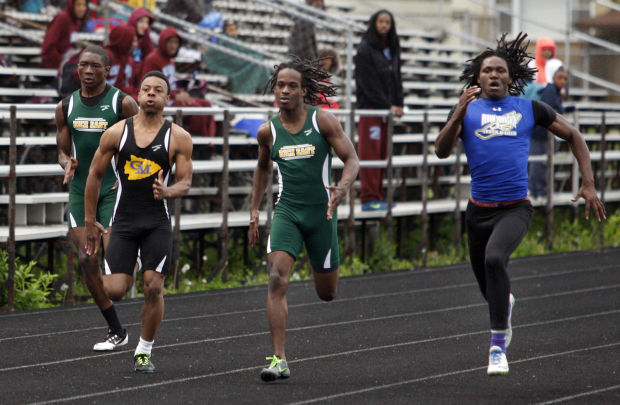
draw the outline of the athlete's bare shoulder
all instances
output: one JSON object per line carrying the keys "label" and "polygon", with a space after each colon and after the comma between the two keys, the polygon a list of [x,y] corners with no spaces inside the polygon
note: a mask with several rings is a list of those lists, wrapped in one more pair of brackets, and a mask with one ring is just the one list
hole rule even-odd
{"label": "athlete's bare shoulder", "polygon": [[271,131],[270,121],[266,121],[260,126],[257,132],[257,142],[262,145],[269,146],[271,146],[272,142],[272,138]]}
{"label": "athlete's bare shoulder", "polygon": [[175,138],[176,138],[177,141],[188,142],[192,142],[191,136],[189,132],[182,127],[178,125],[175,123],[171,123],[171,136]]}

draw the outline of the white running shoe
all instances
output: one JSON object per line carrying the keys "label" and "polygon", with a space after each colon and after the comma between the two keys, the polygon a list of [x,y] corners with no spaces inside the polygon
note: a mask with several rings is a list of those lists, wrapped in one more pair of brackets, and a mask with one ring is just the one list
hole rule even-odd
{"label": "white running shoe", "polygon": [[498,346],[492,346],[489,350],[489,362],[487,372],[488,376],[501,375],[505,375],[509,373],[509,368],[506,355],[504,351]]}
{"label": "white running shoe", "polygon": [[128,342],[128,334],[125,328],[121,334],[114,332],[110,329],[108,329],[108,334],[104,341],[98,343],[94,345],[93,350],[96,351],[113,351],[116,347],[126,345]]}
{"label": "white running shoe", "polygon": [[515,299],[514,295],[510,292],[509,299],[509,309],[507,325],[506,339],[505,343],[505,347],[508,348],[511,342],[512,338],[512,331],[511,318],[513,310],[515,303]]}

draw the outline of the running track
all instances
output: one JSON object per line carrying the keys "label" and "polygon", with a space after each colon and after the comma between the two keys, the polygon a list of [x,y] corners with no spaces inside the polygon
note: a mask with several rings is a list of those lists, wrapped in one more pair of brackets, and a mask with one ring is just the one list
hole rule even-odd
{"label": "running track", "polygon": [[603,253],[569,253],[512,260],[510,267],[512,290],[517,298],[513,318],[514,338],[508,354],[511,371],[507,377],[487,377],[488,314],[467,264],[454,266],[340,279],[339,298],[331,303],[319,302],[310,283],[292,283],[289,290],[288,355],[292,378],[267,384],[260,381],[259,372],[271,350],[265,306],[266,286],[166,297],[166,315],[154,346],[153,361],[157,368],[154,375],[136,375],[132,368],[132,356],[139,334],[141,300],[130,300],[117,304],[119,314],[129,331],[130,343],[119,351],[101,354],[91,351],[92,345],[104,336],[103,319],[93,304],[78,307],[0,314],[0,404],[42,403],[215,404],[279,404],[299,403],[376,404],[529,404],[533,403],[620,404],[620,249]]}

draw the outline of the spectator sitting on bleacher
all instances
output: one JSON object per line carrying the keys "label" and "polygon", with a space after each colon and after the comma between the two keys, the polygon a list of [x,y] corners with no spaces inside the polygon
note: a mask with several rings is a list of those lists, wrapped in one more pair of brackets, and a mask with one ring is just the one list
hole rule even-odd
{"label": "spectator sitting on bleacher", "polygon": [[[170,81],[172,106],[210,107],[211,103],[203,98],[192,97],[186,89],[179,88],[177,84],[176,69],[175,63],[173,59],[177,54],[183,41],[177,30],[173,27],[167,27],[160,32],[158,47],[151,52],[146,58],[143,65],[141,76],[153,70],[162,72]],[[215,122],[212,115],[194,115],[184,117],[184,126],[192,135],[215,136]],[[184,82],[188,83],[191,81],[185,80]]]}
{"label": "spectator sitting on bleacher", "polygon": [[[229,54],[215,49],[210,48],[205,52],[204,59],[205,64],[212,73],[224,75],[228,76],[229,90],[233,93],[254,94],[258,91],[262,91],[265,85],[271,76],[265,67],[252,63],[240,58],[235,57]],[[233,50],[260,60],[264,59],[261,55],[247,50],[247,49],[226,40],[220,40],[219,44]],[[237,24],[234,21],[228,20],[224,22],[224,34],[232,38],[238,38]]]}
{"label": "spectator sitting on bleacher", "polygon": [[[297,56],[302,59],[311,60],[316,60],[318,56],[318,52],[316,40],[315,26],[313,22],[301,18],[295,17],[293,19],[293,23],[289,40],[289,53]],[[322,0],[306,0],[306,4],[321,10],[325,10],[324,1]]]}
{"label": "spectator sitting on bleacher", "polygon": [[108,53],[110,57],[110,70],[106,79],[108,84],[119,89],[137,100],[138,92],[137,84],[141,77],[134,72],[131,59],[132,51],[137,45],[137,40],[135,30],[131,25],[126,24],[115,27],[110,31],[109,42],[104,48]]}
{"label": "spectator sitting on bleacher", "polygon": [[64,53],[71,48],[75,40],[75,33],[82,31],[88,18],[87,12],[88,8],[88,0],[67,0],[66,9],[58,14],[49,24],[46,30],[42,46],[41,55],[43,67],[58,69],[61,63]]}
{"label": "spectator sitting on bleacher", "polygon": [[[136,72],[139,76],[142,70],[142,65],[147,55],[153,51],[155,47],[150,37],[151,26],[154,21],[153,15],[146,8],[138,8],[133,10],[128,20],[127,24],[133,27],[136,32],[138,42],[138,46],[133,51],[133,56],[132,54],[134,72]],[[136,85],[139,86],[139,79]]]}

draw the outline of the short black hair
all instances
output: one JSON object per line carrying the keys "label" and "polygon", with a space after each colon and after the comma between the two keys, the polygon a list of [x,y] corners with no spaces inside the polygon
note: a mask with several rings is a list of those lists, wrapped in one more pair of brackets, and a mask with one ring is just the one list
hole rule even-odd
{"label": "short black hair", "polygon": [[167,94],[169,95],[171,90],[170,88],[170,84],[168,78],[160,71],[150,71],[144,75],[141,81],[140,85],[142,85],[142,84],[146,78],[151,77],[157,77],[162,79],[166,82],[167,86]]}
{"label": "short black hair", "polygon": [[96,54],[102,57],[104,64],[106,67],[110,66],[109,55],[106,50],[104,50],[101,46],[95,45],[90,45],[85,48],[80,55],[80,59],[82,54],[87,53],[91,53]]}
{"label": "short black hair", "polygon": [[[287,68],[293,69],[300,73],[302,77],[301,82],[301,88],[305,88],[307,92],[303,99],[305,103],[311,105],[328,104],[327,98],[332,97],[336,95],[336,87],[327,80],[332,76],[322,69],[320,63],[320,59],[311,60],[309,59],[302,59],[295,55],[291,55],[291,60],[274,66],[274,72],[270,79],[265,86],[264,93],[268,87],[273,93],[279,72]],[[323,98],[319,97],[323,94]]]}
{"label": "short black hair", "polygon": [[528,34],[520,32],[515,39],[511,41],[507,41],[507,33],[502,34],[495,49],[488,48],[477,56],[468,60],[469,64],[463,71],[459,79],[466,82],[464,87],[467,88],[478,85],[478,81],[481,67],[484,60],[489,57],[494,56],[500,57],[506,61],[511,82],[508,86],[508,91],[510,95],[517,96],[521,95],[525,86],[528,82],[532,81],[537,70],[528,66],[529,61],[533,58],[526,52],[530,42],[525,40]]}

